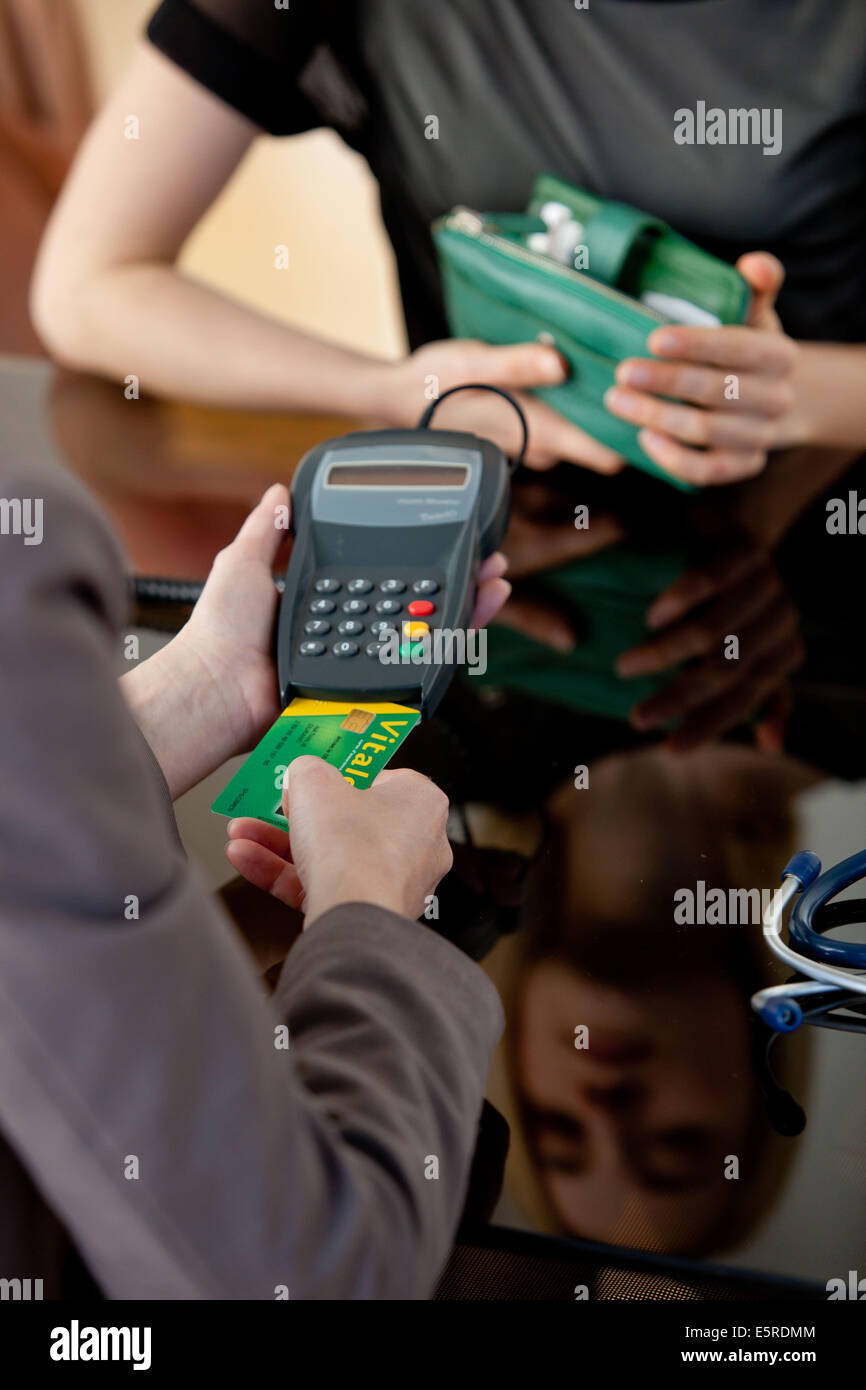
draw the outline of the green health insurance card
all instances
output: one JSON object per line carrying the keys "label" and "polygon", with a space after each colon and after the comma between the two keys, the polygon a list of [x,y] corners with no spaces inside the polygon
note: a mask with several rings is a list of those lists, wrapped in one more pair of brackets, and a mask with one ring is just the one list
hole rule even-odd
{"label": "green health insurance card", "polygon": [[420,711],[399,704],[355,702],[343,703],[297,698],[289,704],[211,806],[212,811],[228,817],[251,817],[285,830],[287,823],[281,806],[284,771],[294,759],[303,755],[319,756],[339,770],[347,781],[361,789],[370,785],[420,719]]}

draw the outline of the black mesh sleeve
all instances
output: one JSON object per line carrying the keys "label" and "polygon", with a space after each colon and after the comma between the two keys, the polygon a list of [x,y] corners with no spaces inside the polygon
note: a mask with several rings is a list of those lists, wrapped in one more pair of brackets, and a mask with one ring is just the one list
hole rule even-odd
{"label": "black mesh sleeve", "polygon": [[322,125],[322,118],[299,88],[298,81],[314,50],[324,37],[324,10],[310,0],[294,0],[288,9],[277,8],[272,0],[163,0],[148,23],[147,37],[156,48],[209,91],[269,133],[280,136],[301,132]]}

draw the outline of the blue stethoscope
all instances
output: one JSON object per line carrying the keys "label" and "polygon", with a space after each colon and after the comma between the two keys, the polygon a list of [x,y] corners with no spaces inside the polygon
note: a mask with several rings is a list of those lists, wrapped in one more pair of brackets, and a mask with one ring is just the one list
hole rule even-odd
{"label": "blue stethoscope", "polygon": [[[866,945],[825,937],[824,933],[842,926],[866,921],[866,899],[848,900],[835,904],[830,901],[846,888],[866,876],[866,851],[861,851],[824,872],[817,856],[808,851],[795,854],[783,870],[781,886],[764,914],[764,931],[768,944],[776,956],[807,979],[762,989],[752,997],[752,1008],[775,1033],[792,1032],[803,1023],[849,1031],[866,1032],[866,956]],[[789,943],[782,940],[782,920],[785,908],[797,897],[788,925]]]}

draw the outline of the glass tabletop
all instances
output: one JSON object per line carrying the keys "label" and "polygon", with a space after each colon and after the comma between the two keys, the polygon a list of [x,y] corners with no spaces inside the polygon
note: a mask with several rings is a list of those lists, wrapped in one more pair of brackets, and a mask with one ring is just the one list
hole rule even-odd
{"label": "glass tabletop", "polygon": [[[487,637],[486,670],[459,673],[436,716],[411,735],[399,759],[435,777],[451,797],[455,866],[440,888],[435,927],[480,960],[502,992],[508,1025],[492,1071],[489,1095],[512,1129],[505,1179],[493,1220],[509,1227],[794,1277],[820,1284],[866,1267],[866,1040],[858,1032],[805,1025],[775,1040],[749,1006],[753,992],[790,977],[768,949],[760,916],[791,854],[810,848],[829,866],[863,846],[866,827],[866,676],[861,539],[866,527],[864,460],[837,451],[801,449],[773,457],[764,473],[745,484],[686,496],[631,469],[609,479],[568,467],[517,477],[506,541],[513,598]],[[334,418],[253,415],[126,399],[122,387],[9,358],[0,367],[0,402],[15,447],[25,460],[52,455],[94,491],[122,539],[133,575],[197,582],[268,483],[289,478],[306,449],[351,427]],[[184,606],[156,603],[139,621],[167,627],[182,621]]]}

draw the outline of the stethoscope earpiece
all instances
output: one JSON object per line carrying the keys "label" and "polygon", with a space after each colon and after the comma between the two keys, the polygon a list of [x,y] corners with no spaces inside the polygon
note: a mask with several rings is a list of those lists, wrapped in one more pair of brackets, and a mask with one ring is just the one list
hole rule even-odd
{"label": "stethoscope earpiece", "polygon": [[794,1137],[802,1133],[806,1125],[806,1113],[789,1092],[780,1089],[772,1094],[766,1096],[767,1112],[770,1122],[779,1134],[785,1137]]}
{"label": "stethoscope earpiece", "polygon": [[[802,1010],[796,1000],[791,998],[789,986],[783,986],[784,992],[779,997],[766,1000],[757,1011],[763,1022],[775,1032],[780,1033],[792,1032],[799,1028],[803,1020]],[[769,994],[773,991],[767,990],[764,994]]]}

